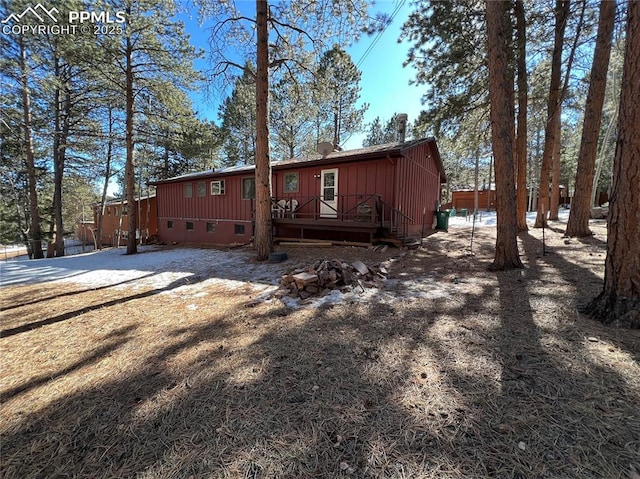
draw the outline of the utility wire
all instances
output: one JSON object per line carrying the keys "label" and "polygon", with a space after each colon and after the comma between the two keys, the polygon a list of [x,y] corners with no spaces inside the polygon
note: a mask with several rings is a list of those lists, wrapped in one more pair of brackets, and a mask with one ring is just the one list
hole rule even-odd
{"label": "utility wire", "polygon": [[397,15],[406,2],[406,0],[401,0],[401,2],[396,6],[391,15],[390,21],[385,26],[377,35],[358,61],[355,68],[358,68],[366,58],[376,45],[388,27],[392,24],[394,19]]}

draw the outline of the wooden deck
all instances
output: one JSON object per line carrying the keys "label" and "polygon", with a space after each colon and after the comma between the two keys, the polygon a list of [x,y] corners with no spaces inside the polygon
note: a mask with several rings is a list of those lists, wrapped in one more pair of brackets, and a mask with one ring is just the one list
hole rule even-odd
{"label": "wooden deck", "polygon": [[293,218],[273,218],[273,224],[278,225],[309,229],[334,229],[344,231],[364,232],[375,231],[382,227],[382,222],[368,222],[327,218],[317,219]]}
{"label": "wooden deck", "polygon": [[[376,237],[392,237],[400,239],[406,237],[403,233],[408,219],[390,205],[384,202],[379,195],[335,195],[336,200],[331,206],[322,198],[317,196],[290,198],[273,198],[272,218],[275,234],[278,235],[280,229],[290,231],[299,230],[300,238],[305,238],[305,230],[326,231],[328,235],[332,233],[353,233],[361,237],[366,234],[371,242]],[[295,207],[291,209],[290,202],[295,199]]]}

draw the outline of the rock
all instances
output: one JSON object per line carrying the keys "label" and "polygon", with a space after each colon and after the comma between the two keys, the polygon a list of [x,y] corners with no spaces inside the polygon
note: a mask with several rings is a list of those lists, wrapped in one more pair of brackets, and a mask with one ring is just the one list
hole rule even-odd
{"label": "rock", "polygon": [[293,275],[294,281],[299,285],[301,284],[305,286],[311,283],[318,283],[318,274],[313,274],[306,272],[302,272]]}
{"label": "rock", "polygon": [[359,272],[363,276],[368,274],[369,273],[369,269],[365,264],[360,261],[355,261],[352,265],[355,270]]}

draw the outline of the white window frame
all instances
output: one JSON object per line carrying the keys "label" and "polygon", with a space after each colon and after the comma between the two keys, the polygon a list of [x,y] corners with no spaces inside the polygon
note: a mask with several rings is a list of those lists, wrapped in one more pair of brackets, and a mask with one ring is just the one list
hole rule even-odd
{"label": "white window frame", "polygon": [[[283,192],[288,193],[295,193],[299,192],[299,173],[297,172],[287,172],[283,174]],[[286,180],[288,175],[289,176],[295,176],[296,180],[296,182],[295,180],[296,185],[295,189],[292,189],[288,188],[288,185]]]}
{"label": "white window frame", "polygon": [[[224,195],[225,193],[225,181],[224,179],[222,180],[215,180],[211,181],[210,186],[210,191],[211,195],[215,196],[220,195]],[[214,185],[216,186],[216,190],[214,192]]]}
{"label": "white window frame", "polygon": [[[243,177],[241,181],[242,183],[242,199],[245,200],[250,200],[255,199],[256,190],[255,185],[255,177]],[[245,196],[245,180],[253,181],[253,192],[254,194],[252,198],[249,194]]]}

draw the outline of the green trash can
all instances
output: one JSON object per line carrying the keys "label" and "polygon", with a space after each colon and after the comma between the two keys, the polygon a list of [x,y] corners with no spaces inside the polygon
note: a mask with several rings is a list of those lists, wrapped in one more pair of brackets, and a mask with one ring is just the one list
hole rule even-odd
{"label": "green trash can", "polygon": [[455,208],[454,208],[450,210],[449,209],[449,213],[450,217],[455,217],[457,213]]}
{"label": "green trash can", "polygon": [[439,230],[448,231],[448,228],[450,212],[449,210],[444,210],[440,211],[436,211],[436,216],[437,220],[436,229]]}
{"label": "green trash can", "polygon": [[466,218],[468,215],[468,209],[466,208],[461,208],[460,211],[460,216]]}

